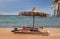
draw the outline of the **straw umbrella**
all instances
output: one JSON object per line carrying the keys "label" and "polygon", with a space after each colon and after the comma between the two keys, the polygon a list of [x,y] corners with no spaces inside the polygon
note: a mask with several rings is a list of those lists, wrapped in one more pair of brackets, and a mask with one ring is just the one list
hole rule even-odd
{"label": "straw umbrella", "polygon": [[[38,12],[35,6],[32,10],[32,12],[21,12],[21,15],[28,16],[33,16],[33,27],[34,29],[35,17],[36,16],[46,17],[46,16],[47,15],[41,12]],[[43,16],[43,15],[44,15],[44,16]]]}

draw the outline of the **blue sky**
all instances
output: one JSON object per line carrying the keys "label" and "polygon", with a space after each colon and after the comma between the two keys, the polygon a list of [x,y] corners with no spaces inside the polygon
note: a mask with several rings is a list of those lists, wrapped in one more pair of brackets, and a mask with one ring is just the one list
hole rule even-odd
{"label": "blue sky", "polygon": [[31,11],[31,10],[35,5],[37,7],[38,11],[47,13],[52,14],[53,14],[53,8],[51,7],[53,3],[53,0],[0,0],[0,15],[17,15],[19,12],[24,11]]}

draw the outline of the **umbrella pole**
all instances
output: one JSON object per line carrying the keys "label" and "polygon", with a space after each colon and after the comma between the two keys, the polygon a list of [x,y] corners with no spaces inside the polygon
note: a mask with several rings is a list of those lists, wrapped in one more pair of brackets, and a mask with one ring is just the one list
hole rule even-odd
{"label": "umbrella pole", "polygon": [[35,16],[33,14],[33,28],[34,28]]}

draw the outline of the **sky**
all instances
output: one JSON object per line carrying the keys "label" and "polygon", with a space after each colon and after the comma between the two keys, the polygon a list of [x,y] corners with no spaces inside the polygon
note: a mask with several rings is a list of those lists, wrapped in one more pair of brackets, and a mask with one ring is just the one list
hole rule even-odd
{"label": "sky", "polygon": [[38,11],[48,13],[52,15],[53,14],[53,10],[52,6],[53,4],[53,0],[0,0],[0,15],[18,15],[19,12],[24,11],[31,11],[34,6],[35,8],[35,5]]}

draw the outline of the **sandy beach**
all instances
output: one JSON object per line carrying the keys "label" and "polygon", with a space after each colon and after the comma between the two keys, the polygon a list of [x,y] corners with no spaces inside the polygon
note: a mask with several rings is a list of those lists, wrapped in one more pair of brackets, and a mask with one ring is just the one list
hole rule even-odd
{"label": "sandy beach", "polygon": [[0,28],[0,39],[60,39],[60,28],[44,28],[44,30],[49,32],[51,34],[48,36],[37,35],[29,34],[16,34],[10,31],[14,29],[12,28]]}

